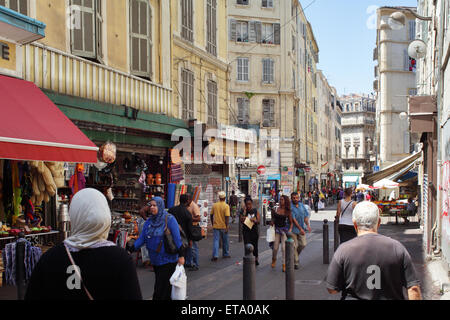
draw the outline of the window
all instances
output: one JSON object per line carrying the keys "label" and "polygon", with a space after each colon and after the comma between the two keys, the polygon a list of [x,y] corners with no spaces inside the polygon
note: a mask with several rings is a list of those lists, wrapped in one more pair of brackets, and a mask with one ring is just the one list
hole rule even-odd
{"label": "window", "polygon": [[151,38],[151,18],[150,7],[147,0],[130,0],[130,9],[131,13],[130,18],[130,36],[131,70],[132,74],[145,77],[151,78],[152,55],[151,54],[152,43]]}
{"label": "window", "polygon": [[194,118],[194,73],[186,69],[182,69],[181,73],[182,101],[182,119],[187,120]]}
{"label": "window", "polygon": [[238,58],[237,61],[237,80],[240,81],[248,81],[249,79],[249,59],[247,58]]}
{"label": "window", "polygon": [[242,21],[238,21],[236,24],[236,41],[241,42],[247,42],[249,41],[248,32],[248,22]]}
{"label": "window", "polygon": [[262,26],[262,43],[273,44],[274,42],[274,31],[273,24],[269,24],[263,23]]}
{"label": "window", "polygon": [[414,20],[410,20],[409,23],[409,40],[411,41],[415,40],[416,36],[416,21]]}
{"label": "window", "polygon": [[272,99],[265,99],[262,101],[263,105],[263,127],[274,127],[275,125],[275,109],[274,111],[275,105],[275,101]]}
{"label": "window", "polygon": [[244,5],[248,5],[249,4],[249,0],[237,0],[237,4]]}
{"label": "window", "polygon": [[238,111],[238,120],[239,124],[249,124],[249,100],[244,98],[239,98],[237,99]]}
{"label": "window", "polygon": [[274,83],[274,60],[269,58],[267,59],[263,59],[263,83],[266,83],[271,84],[269,83]]}
{"label": "window", "polygon": [[181,0],[181,11],[182,17],[181,21],[182,21],[181,25],[182,25],[181,35],[183,39],[193,42],[193,0]]}
{"label": "window", "polygon": [[293,71],[293,88],[296,89],[296,73],[294,68]]}
{"label": "window", "polygon": [[404,71],[416,72],[416,60],[410,57],[409,56],[407,49],[404,49]]}
{"label": "window", "polygon": [[296,37],[293,33],[292,35],[292,51],[295,52],[296,46]]}
{"label": "window", "polygon": [[208,81],[207,85],[208,91],[208,124],[210,125],[217,126],[217,83],[213,81]]}
{"label": "window", "polygon": [[262,7],[265,8],[273,8],[273,0],[262,0]]}
{"label": "window", "polygon": [[100,61],[103,57],[102,46],[102,15],[101,0],[72,0],[70,4],[79,6],[81,10],[81,29],[71,28],[71,45],[72,53],[75,55]]}
{"label": "window", "polygon": [[28,11],[28,0],[0,0],[0,5],[8,8],[15,11],[28,16],[29,12]]}
{"label": "window", "polygon": [[217,29],[216,24],[217,0],[207,0],[207,51],[216,57],[217,53]]}

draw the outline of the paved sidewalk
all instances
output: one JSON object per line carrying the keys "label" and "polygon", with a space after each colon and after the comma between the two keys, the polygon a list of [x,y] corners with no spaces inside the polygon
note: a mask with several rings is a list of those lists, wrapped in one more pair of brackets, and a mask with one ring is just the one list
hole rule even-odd
{"label": "paved sidewalk", "polygon": [[[220,259],[216,262],[210,261],[212,252],[212,234],[208,234],[208,238],[199,242],[200,266],[199,271],[187,271],[188,281],[188,300],[241,300],[243,295],[243,268],[244,244],[238,242],[237,222],[230,229],[230,245],[231,259]],[[333,224],[335,213],[335,207],[330,207],[315,213],[313,210],[311,218],[312,233],[307,234],[307,246],[300,255],[300,270],[295,270],[296,284],[295,288],[296,300],[338,300],[340,295],[328,295],[324,281],[327,273],[328,265],[324,265],[322,259],[322,230],[324,218],[329,220],[329,233],[330,262],[333,254]],[[398,240],[405,246],[410,253],[417,271],[422,282],[422,288],[424,299],[436,300],[441,299],[438,287],[432,285],[429,272],[427,270],[422,247],[422,233],[417,223],[412,222],[406,225],[402,224],[396,225],[384,218],[380,229],[380,233]],[[259,245],[260,256],[259,254],[260,265],[256,269],[256,299],[261,300],[285,300],[285,274],[281,269],[281,248],[278,254],[278,260],[275,269],[271,269],[272,252],[265,239],[266,227],[261,227]],[[152,298],[154,282],[154,273],[139,263],[137,270],[143,296],[147,300]],[[2,287],[0,291],[0,299],[16,300],[16,289],[11,287]]]}

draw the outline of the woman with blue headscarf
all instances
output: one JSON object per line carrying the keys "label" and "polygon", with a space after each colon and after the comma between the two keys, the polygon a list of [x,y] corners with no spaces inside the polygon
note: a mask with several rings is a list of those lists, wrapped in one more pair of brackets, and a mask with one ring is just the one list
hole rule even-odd
{"label": "woman with blue headscarf", "polygon": [[[170,278],[175,271],[177,264],[184,265],[185,248],[182,241],[178,224],[175,217],[166,212],[163,199],[159,197],[153,197],[144,209],[148,216],[139,238],[134,243],[129,246],[130,251],[136,251],[145,244],[148,250],[150,260],[154,268],[155,274],[155,282],[153,300],[171,300],[171,295],[172,287],[170,283]],[[164,244],[164,230],[166,226],[166,215],[167,217],[167,226],[171,233],[179,253],[170,254],[165,251]]]}

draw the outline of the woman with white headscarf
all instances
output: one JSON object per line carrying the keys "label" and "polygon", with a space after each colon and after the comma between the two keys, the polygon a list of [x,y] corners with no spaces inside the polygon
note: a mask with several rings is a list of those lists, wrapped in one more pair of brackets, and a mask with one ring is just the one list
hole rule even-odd
{"label": "woman with white headscarf", "polygon": [[42,257],[34,270],[27,289],[25,300],[100,300],[119,299],[142,300],[142,297],[135,266],[130,255],[126,251],[107,240],[108,235],[111,224],[111,215],[106,198],[97,190],[88,188],[77,192],[72,200],[69,211],[71,226],[71,236],[62,243],[47,251]]}

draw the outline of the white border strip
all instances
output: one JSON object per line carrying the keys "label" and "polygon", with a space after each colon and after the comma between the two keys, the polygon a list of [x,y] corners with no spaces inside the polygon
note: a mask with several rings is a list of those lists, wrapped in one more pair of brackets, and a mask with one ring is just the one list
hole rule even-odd
{"label": "white border strip", "polygon": [[52,142],[39,141],[33,140],[21,139],[5,137],[0,137],[0,142],[16,143],[21,144],[26,144],[42,146],[53,147],[65,148],[72,149],[85,150],[94,151],[98,151],[99,149],[98,147],[94,147],[77,145],[68,144]]}

